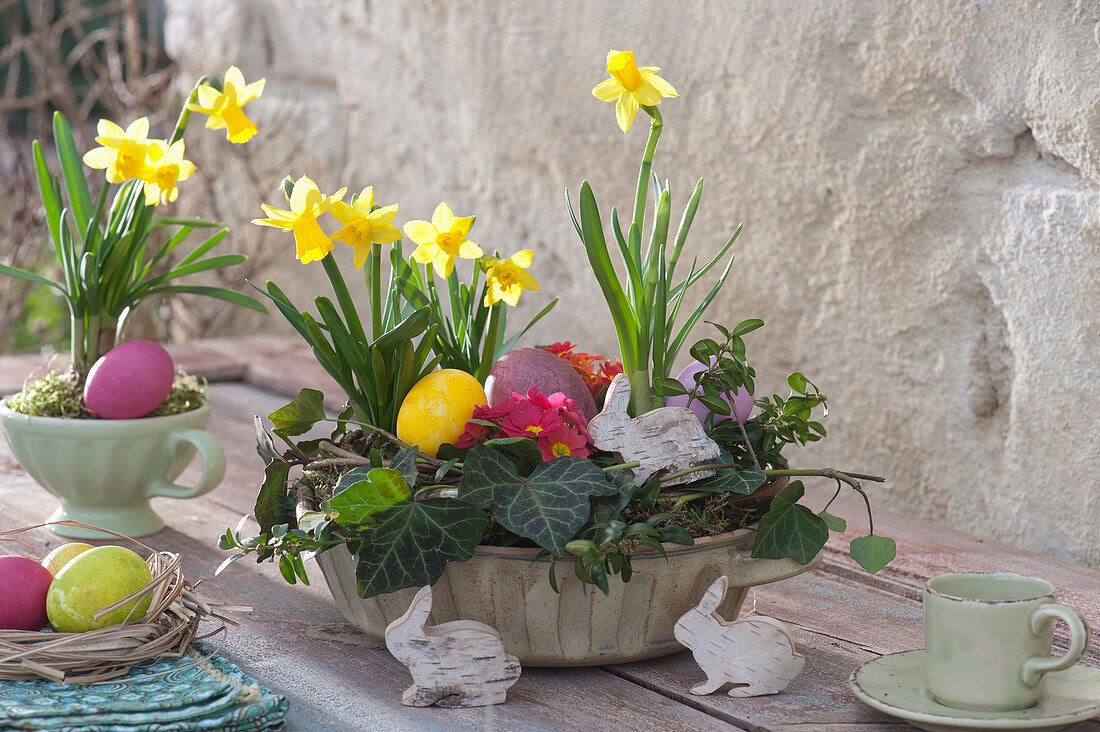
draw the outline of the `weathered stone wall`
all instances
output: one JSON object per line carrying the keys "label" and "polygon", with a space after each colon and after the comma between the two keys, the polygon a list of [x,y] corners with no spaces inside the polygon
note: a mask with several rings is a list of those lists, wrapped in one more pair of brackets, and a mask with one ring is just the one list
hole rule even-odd
{"label": "weathered stone wall", "polygon": [[[474,240],[507,253],[531,246],[544,292],[562,295],[562,304],[531,341],[572,339],[593,350],[614,350],[608,318],[564,208],[563,190],[589,178],[605,211],[628,207],[646,127],[640,123],[625,136],[615,126],[612,106],[591,98],[608,48],[633,49],[641,64],[658,65],[682,95],[661,105],[667,123],[655,169],[672,180],[675,221],[698,175],[707,181],[688,254],[706,256],[743,220],[732,279],[708,316],[719,321],[761,316],[769,326],[751,337],[750,352],[765,387],[780,389],[789,370],[802,369],[831,397],[830,439],[797,460],[886,474],[891,482],[875,491],[874,502],[1046,553],[1098,566],[1100,432],[1097,331],[1100,222],[1100,6],[1092,2],[885,2],[852,0],[725,2],[458,2],[304,2],[245,0],[194,0],[169,4],[169,51],[189,74],[241,65],[248,79],[267,76],[267,93],[255,107],[261,152],[248,170],[228,155],[219,173],[232,219],[241,222],[259,214],[258,202],[238,193],[248,174],[273,190],[284,173],[312,175],[325,190],[374,184],[381,202],[401,202],[399,221],[429,217],[435,202],[446,199],[459,214],[477,213]],[[289,252],[268,275],[301,296],[325,290],[321,269],[290,261],[290,239],[273,231],[265,245]],[[547,298],[525,295],[522,310],[532,314]]]}

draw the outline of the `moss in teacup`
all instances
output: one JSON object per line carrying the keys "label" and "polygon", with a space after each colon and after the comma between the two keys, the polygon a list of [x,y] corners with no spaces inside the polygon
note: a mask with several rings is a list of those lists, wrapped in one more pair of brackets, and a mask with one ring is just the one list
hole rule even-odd
{"label": "moss in teacup", "polygon": [[[33,416],[81,419],[98,419],[85,408],[83,397],[83,388],[74,372],[54,370],[24,387],[24,389],[8,398],[8,406],[15,411]],[[178,370],[167,399],[147,417],[167,416],[191,411],[200,407],[206,400],[205,395],[206,381]]]}

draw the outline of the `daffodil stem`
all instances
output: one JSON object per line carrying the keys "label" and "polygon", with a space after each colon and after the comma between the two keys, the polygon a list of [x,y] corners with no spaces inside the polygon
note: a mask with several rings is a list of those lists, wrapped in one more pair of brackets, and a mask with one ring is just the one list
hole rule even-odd
{"label": "daffodil stem", "polygon": [[85,355],[85,344],[84,339],[85,327],[83,314],[77,312],[70,299],[69,305],[71,326],[70,331],[70,349],[73,370],[79,375],[81,384],[86,376],[88,365]]}
{"label": "daffodil stem", "polygon": [[371,301],[372,334],[375,341],[382,335],[383,331],[381,277],[381,264],[382,260],[381,245],[377,243],[372,243],[370,258],[370,280],[369,284]]}
{"label": "daffodil stem", "polygon": [[[639,416],[653,408],[654,402],[650,380],[650,369],[651,349],[648,318],[646,311],[647,293],[643,287],[643,292],[633,293],[635,311],[640,320],[637,330],[630,336],[635,340],[633,356],[623,353],[623,360],[631,386],[631,406],[634,416]],[[637,230],[637,235],[630,236],[629,255],[633,260],[635,269],[640,271],[645,267],[641,250],[641,238],[653,158],[663,126],[662,118],[657,108],[643,105],[642,109],[652,118],[648,140],[642,157],[636,193],[631,230]],[[654,313],[653,317],[665,318],[665,313]]]}
{"label": "daffodil stem", "polygon": [[641,163],[632,220],[638,229],[639,237],[635,238],[632,253],[636,262],[641,266],[641,234],[644,221],[644,215],[648,193],[649,182],[654,154],[663,126],[663,120],[657,108],[643,105],[642,108],[652,119],[648,140]]}
{"label": "daffodil stem", "polygon": [[366,335],[347,286],[339,267],[330,253],[323,258],[322,263],[334,292],[341,310],[346,321],[346,326],[352,337],[361,343],[367,343]]}
{"label": "daffodil stem", "polygon": [[633,409],[633,416],[638,417],[651,410],[652,400],[649,373],[647,369],[636,369],[627,374],[631,387],[631,405]]}
{"label": "daffodil stem", "polygon": [[493,363],[493,358],[495,354],[501,310],[502,305],[498,303],[490,308],[490,317],[488,331],[484,344],[478,376],[479,381],[484,384],[488,376]]}
{"label": "daffodil stem", "polygon": [[169,146],[182,138],[188,124],[191,113],[191,111],[187,106],[196,102],[199,90],[203,86],[209,85],[221,91],[221,84],[219,80],[214,77],[207,75],[203,75],[195,84],[187,98],[181,110],[169,141]]}

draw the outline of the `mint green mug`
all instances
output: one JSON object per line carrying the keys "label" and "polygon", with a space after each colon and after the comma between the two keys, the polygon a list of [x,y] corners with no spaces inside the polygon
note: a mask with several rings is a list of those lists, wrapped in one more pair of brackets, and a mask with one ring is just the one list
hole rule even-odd
{"label": "mint green mug", "polygon": [[[1057,603],[1055,586],[1045,580],[1009,573],[960,573],[942,575],[929,580],[925,586],[923,607],[926,665],[925,671],[927,690],[935,700],[950,707],[978,711],[1007,711],[1024,709],[1037,703],[1042,694],[1044,674],[1069,668],[1079,660],[1087,644],[1088,630],[1078,611]],[[1063,656],[1051,657],[1054,620],[1062,620],[1070,628],[1070,648]]]}
{"label": "mint green mug", "polygon": [[[165,524],[149,505],[151,497],[191,498],[206,494],[220,483],[226,468],[226,456],[216,437],[203,430],[212,411],[209,402],[189,412],[174,415],[127,420],[86,420],[33,417],[16,412],[0,401],[0,426],[15,457],[36,482],[60,500],[60,506],[47,521],[72,520],[135,537],[158,532]],[[63,536],[75,538],[110,539],[110,535],[74,526],[54,525],[50,529]],[[187,487],[174,482],[197,453],[202,461],[202,473],[195,484]]]}

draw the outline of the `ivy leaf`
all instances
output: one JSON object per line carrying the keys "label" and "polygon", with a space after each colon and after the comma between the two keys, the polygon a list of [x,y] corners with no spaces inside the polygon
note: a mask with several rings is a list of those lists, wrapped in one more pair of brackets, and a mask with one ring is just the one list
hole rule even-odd
{"label": "ivy leaf", "polygon": [[534,468],[543,463],[542,454],[535,440],[527,437],[514,436],[491,439],[482,444],[486,446],[499,450],[512,458],[512,462],[523,475],[529,475]]}
{"label": "ivy leaf", "polygon": [[591,509],[590,496],[611,496],[619,489],[607,481],[601,469],[588,460],[577,457],[563,457],[537,465],[528,477],[522,477],[508,458],[492,448],[480,446],[471,451],[464,464],[464,475],[459,487],[459,497],[480,507],[492,510],[494,518],[506,529],[533,541],[556,556],[565,554],[565,545],[587,521]]}
{"label": "ivy leaf", "polygon": [[448,443],[444,443],[439,446],[436,455],[436,459],[445,461],[454,459],[460,461],[464,460],[470,449],[468,448],[457,448],[452,444]]}
{"label": "ivy leaf", "polygon": [[752,552],[752,557],[769,558],[781,558],[790,557],[802,564],[808,564],[823,547],[828,537],[828,528],[824,520],[797,502],[804,494],[804,485],[799,481],[794,481],[781,493],[774,498],[769,511],[760,520]]}
{"label": "ivy leaf", "polygon": [[323,403],[323,393],[317,390],[305,388],[289,403],[269,415],[270,419],[274,425],[276,433],[285,436],[290,436],[302,434],[308,431],[319,421],[326,419]]}
{"label": "ivy leaf", "polygon": [[747,495],[754,493],[765,483],[766,477],[760,469],[754,466],[743,470],[738,470],[727,468],[717,470],[714,475],[697,482],[691,484],[692,490],[698,490]]}
{"label": "ivy leaf", "polygon": [[338,496],[352,486],[362,481],[368,480],[368,475],[374,468],[370,466],[361,466],[348,471],[342,474],[333,489],[333,497]]}
{"label": "ivy leaf", "polygon": [[275,460],[269,464],[265,470],[265,478],[259,489],[254,510],[255,517],[260,526],[261,533],[268,533],[272,526],[281,523],[280,506],[286,498],[288,493],[288,486],[287,481],[290,468],[289,464],[280,460]]}
{"label": "ivy leaf", "polygon": [[415,487],[418,479],[418,473],[416,459],[418,452],[417,448],[410,446],[398,451],[390,461],[390,469],[400,472],[410,487]]}
{"label": "ivy leaf", "polygon": [[366,598],[410,587],[422,587],[436,582],[449,562],[469,559],[482,538],[488,519],[482,510],[464,501],[453,499],[434,498],[421,501],[406,500],[376,515],[377,524],[368,532],[358,555],[357,584],[360,597]]}
{"label": "ivy leaf", "polygon": [[818,514],[824,521],[830,531],[839,532],[845,531],[846,527],[846,521],[842,518],[831,514],[823,510]]}
{"label": "ivy leaf", "polygon": [[685,529],[677,524],[669,524],[661,529],[659,540],[662,542],[667,542],[690,546],[694,544],[694,539]]}
{"label": "ivy leaf", "polygon": [[266,465],[270,465],[273,462],[280,459],[280,456],[274,445],[273,440],[264,427],[261,419],[257,414],[254,418],[257,440],[257,452]]}
{"label": "ivy leaf", "polygon": [[603,471],[605,479],[614,486],[615,491],[605,498],[607,500],[599,499],[593,503],[593,513],[597,522],[607,521],[616,518],[634,496],[636,488],[630,477],[622,470]]}
{"label": "ivy leaf", "polygon": [[[316,439],[301,441],[296,444],[298,452],[307,457],[317,457],[320,453],[320,444],[326,440],[323,438],[316,438]],[[285,456],[289,458],[295,457],[292,453]]]}
{"label": "ivy leaf", "polygon": [[336,519],[343,527],[363,525],[374,515],[387,510],[412,497],[412,492],[403,475],[397,470],[381,468],[369,469],[365,480],[360,480],[322,504],[322,508]]}
{"label": "ivy leaf", "polygon": [[871,534],[854,539],[850,545],[850,555],[859,565],[872,574],[877,572],[896,557],[896,543],[892,538]]}
{"label": "ivy leaf", "polygon": [[335,442],[339,437],[347,432],[348,421],[354,417],[354,408],[349,404],[339,414],[337,418],[335,427],[330,435],[330,441]]}

